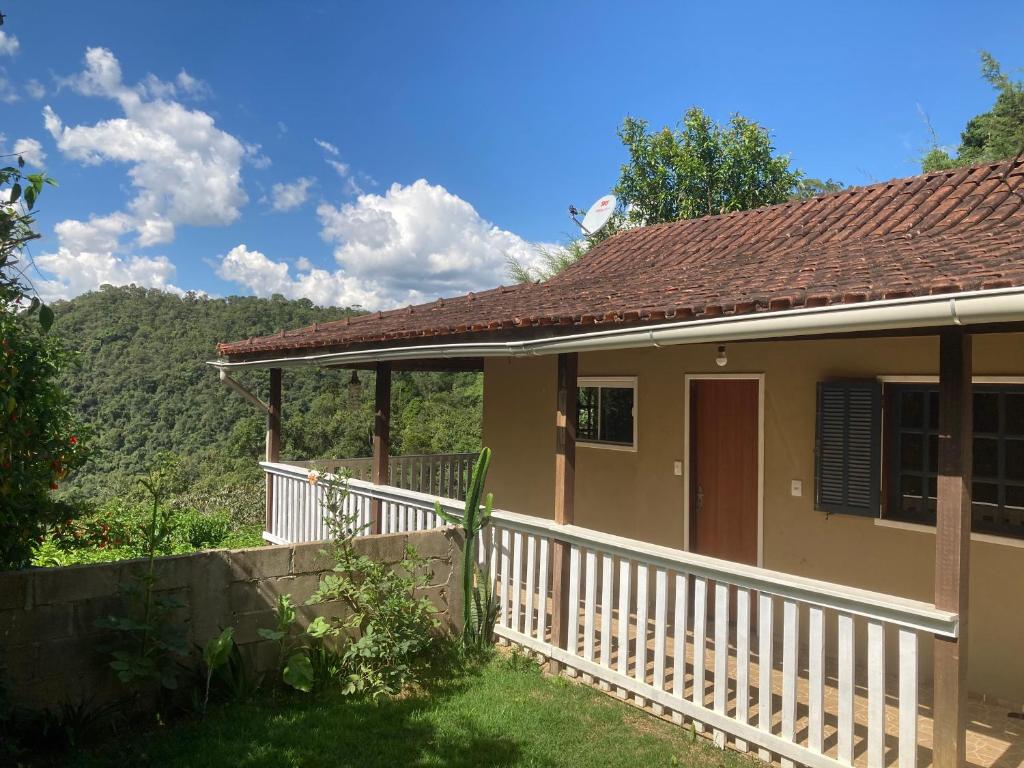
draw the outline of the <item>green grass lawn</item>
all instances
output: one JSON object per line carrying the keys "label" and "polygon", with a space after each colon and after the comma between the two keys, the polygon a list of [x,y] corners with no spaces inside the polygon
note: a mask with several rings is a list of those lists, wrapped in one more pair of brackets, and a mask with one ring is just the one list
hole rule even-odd
{"label": "green grass lawn", "polygon": [[278,699],[217,706],[204,719],[181,722],[147,734],[138,734],[73,757],[70,765],[91,768],[102,766],[152,766],[268,768],[309,768],[425,766],[621,766],[631,768],[654,766],[684,766],[691,768],[758,765],[753,760],[718,750],[686,729],[658,719],[582,685],[543,675],[536,664],[522,656],[499,656],[482,666],[432,683],[422,693],[376,702],[349,699],[333,693],[312,696],[288,695]]}

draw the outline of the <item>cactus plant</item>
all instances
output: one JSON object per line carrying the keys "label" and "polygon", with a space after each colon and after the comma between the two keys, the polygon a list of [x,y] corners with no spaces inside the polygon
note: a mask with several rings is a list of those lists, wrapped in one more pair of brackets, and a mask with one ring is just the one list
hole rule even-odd
{"label": "cactus plant", "polygon": [[480,650],[491,644],[497,609],[492,587],[487,576],[488,568],[480,569],[477,563],[477,547],[480,535],[490,522],[494,494],[488,493],[481,499],[491,458],[491,450],[485,447],[481,450],[471,474],[462,517],[457,516],[443,509],[440,502],[435,501],[435,512],[447,523],[461,528],[465,537],[463,556],[463,639],[465,647]]}

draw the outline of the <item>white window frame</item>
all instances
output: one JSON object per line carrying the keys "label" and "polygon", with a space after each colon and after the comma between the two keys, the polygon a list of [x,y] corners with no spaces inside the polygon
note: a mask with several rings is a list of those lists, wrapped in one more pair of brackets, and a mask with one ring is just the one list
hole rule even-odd
{"label": "white window frame", "polygon": [[[632,389],[633,393],[633,408],[632,412],[633,426],[632,445],[624,445],[607,442],[581,439],[577,436],[576,446],[583,447],[632,452],[638,452],[638,376],[578,376],[577,381],[577,389],[585,387]],[[578,420],[578,414],[572,417]]]}

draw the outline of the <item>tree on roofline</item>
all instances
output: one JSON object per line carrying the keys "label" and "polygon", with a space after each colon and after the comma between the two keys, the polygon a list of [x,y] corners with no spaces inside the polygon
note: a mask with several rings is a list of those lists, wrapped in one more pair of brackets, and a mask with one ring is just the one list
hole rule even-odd
{"label": "tree on roofline", "polygon": [[628,153],[628,161],[622,165],[614,191],[619,207],[610,222],[596,235],[574,239],[560,249],[539,251],[539,265],[531,266],[509,259],[509,275],[519,282],[546,280],[577,261],[593,245],[622,229],[744,210],[842,189],[842,183],[805,178],[801,171],[791,167],[788,156],[777,154],[767,129],[737,113],[724,125],[715,122],[700,107],[691,107],[676,128],[667,127],[651,132],[648,121],[627,116],[617,133]]}
{"label": "tree on roofline", "polygon": [[1003,72],[998,62],[989,52],[981,51],[981,75],[998,93],[991,109],[970,119],[961,134],[961,142],[954,155],[939,145],[933,132],[932,147],[921,160],[924,172],[931,172],[1010,159],[1024,152],[1024,81],[1015,81]]}

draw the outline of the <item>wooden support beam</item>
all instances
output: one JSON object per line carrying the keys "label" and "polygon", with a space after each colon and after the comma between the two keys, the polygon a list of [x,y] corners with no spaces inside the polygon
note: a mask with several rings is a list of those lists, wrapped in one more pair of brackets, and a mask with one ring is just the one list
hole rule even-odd
{"label": "wooden support beam", "polygon": [[[372,482],[378,485],[387,485],[389,478],[389,450],[392,378],[392,366],[390,362],[378,362],[376,366],[375,389],[375,414],[373,439]],[[374,500],[371,506],[371,532],[378,535],[382,529],[382,503],[378,500]]]}
{"label": "wooden support beam", "polygon": [[[265,452],[265,460],[269,462],[279,461],[281,437],[282,374],[282,368],[271,368],[269,372],[269,386]],[[265,528],[268,532],[272,531],[273,515],[273,485],[272,476],[268,474],[266,478],[266,495]]]}
{"label": "wooden support beam", "polygon": [[[559,524],[572,524],[574,520],[574,501],[578,361],[578,353],[558,354],[555,429],[555,472],[554,521]],[[568,641],[570,612],[578,610],[578,606],[570,606],[568,601],[570,556],[568,543],[554,539],[552,549],[552,609],[551,642],[564,650]],[[553,673],[558,673],[561,665],[552,659],[549,663],[549,670]]]}
{"label": "wooden support beam", "polygon": [[934,651],[934,730],[933,751],[935,768],[961,768],[965,765],[969,579],[973,424],[972,369],[972,337],[961,329],[951,329],[940,334],[940,356],[937,514],[935,580],[935,604],[937,608],[957,613],[959,617],[959,638],[953,639],[936,637]]}

